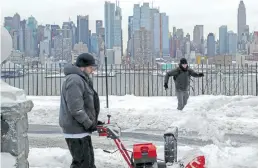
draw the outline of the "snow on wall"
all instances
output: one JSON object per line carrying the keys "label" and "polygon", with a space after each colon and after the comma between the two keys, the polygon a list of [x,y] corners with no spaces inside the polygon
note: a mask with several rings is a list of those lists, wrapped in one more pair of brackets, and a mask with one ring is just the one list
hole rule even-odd
{"label": "snow on wall", "polygon": [[16,158],[11,155],[12,154],[6,153],[1,153],[1,167],[4,168],[13,168],[17,167],[15,166],[16,162]]}

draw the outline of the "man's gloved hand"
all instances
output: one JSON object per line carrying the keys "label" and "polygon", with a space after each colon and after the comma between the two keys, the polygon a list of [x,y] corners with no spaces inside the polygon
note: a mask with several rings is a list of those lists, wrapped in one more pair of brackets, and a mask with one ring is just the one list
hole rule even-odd
{"label": "man's gloved hand", "polygon": [[164,85],[165,90],[169,89],[168,88],[168,84],[166,82]]}
{"label": "man's gloved hand", "polygon": [[94,123],[94,125],[92,125],[89,129],[90,132],[93,132],[97,131],[97,127]]}
{"label": "man's gloved hand", "polygon": [[199,76],[202,77],[205,75],[203,73],[199,73]]}
{"label": "man's gloved hand", "polygon": [[99,121],[98,120],[97,125],[104,125],[105,123],[106,122]]}

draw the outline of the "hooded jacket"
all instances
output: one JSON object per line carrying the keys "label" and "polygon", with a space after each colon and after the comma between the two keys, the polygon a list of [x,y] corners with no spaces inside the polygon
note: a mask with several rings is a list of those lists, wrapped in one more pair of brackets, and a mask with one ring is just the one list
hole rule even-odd
{"label": "hooded jacket", "polygon": [[176,91],[188,91],[190,83],[190,77],[202,77],[198,74],[200,73],[195,72],[195,71],[188,67],[185,69],[183,68],[181,64],[178,65],[180,66],[172,70],[167,72],[165,78],[164,83],[166,83],[168,84],[169,77],[174,76],[172,77],[176,77],[174,79]]}
{"label": "hooded jacket", "polygon": [[96,92],[93,88],[92,83],[88,75],[83,72],[76,66],[70,64],[64,67],[65,80],[62,85],[61,95],[61,99],[59,117],[59,124],[63,131],[63,133],[70,134],[77,134],[81,133],[92,132],[91,129],[93,125],[94,127],[97,123],[99,112],[100,107],[98,94]]}

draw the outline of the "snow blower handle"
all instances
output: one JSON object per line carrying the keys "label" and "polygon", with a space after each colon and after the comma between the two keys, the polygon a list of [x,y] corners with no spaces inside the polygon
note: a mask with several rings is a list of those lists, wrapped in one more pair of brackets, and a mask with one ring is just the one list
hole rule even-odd
{"label": "snow blower handle", "polygon": [[107,125],[108,124],[110,124],[110,121],[111,115],[107,115],[108,119]]}

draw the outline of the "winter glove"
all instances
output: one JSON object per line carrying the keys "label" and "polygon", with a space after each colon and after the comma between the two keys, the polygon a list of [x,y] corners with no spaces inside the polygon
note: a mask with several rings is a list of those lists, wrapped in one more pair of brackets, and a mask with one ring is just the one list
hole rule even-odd
{"label": "winter glove", "polygon": [[169,89],[168,88],[168,84],[166,82],[164,85],[165,90]]}
{"label": "winter glove", "polygon": [[106,122],[99,121],[98,120],[97,125],[104,125],[105,123]]}
{"label": "winter glove", "polygon": [[97,131],[97,127],[95,126],[93,126],[89,128],[90,133],[91,132],[93,132]]}
{"label": "winter glove", "polygon": [[199,77],[203,77],[205,75],[203,73],[199,73]]}
{"label": "winter glove", "polygon": [[92,124],[90,128],[88,129],[90,132],[94,132],[97,131],[97,125],[96,124]]}
{"label": "winter glove", "polygon": [[93,122],[89,119],[85,121],[81,124],[84,126],[85,130],[87,130],[91,128],[93,124]]}
{"label": "winter glove", "polygon": [[96,125],[95,123],[93,124],[92,125],[89,129],[90,132],[94,132],[97,131],[97,126],[100,126],[105,124],[105,122],[99,121],[98,120]]}

